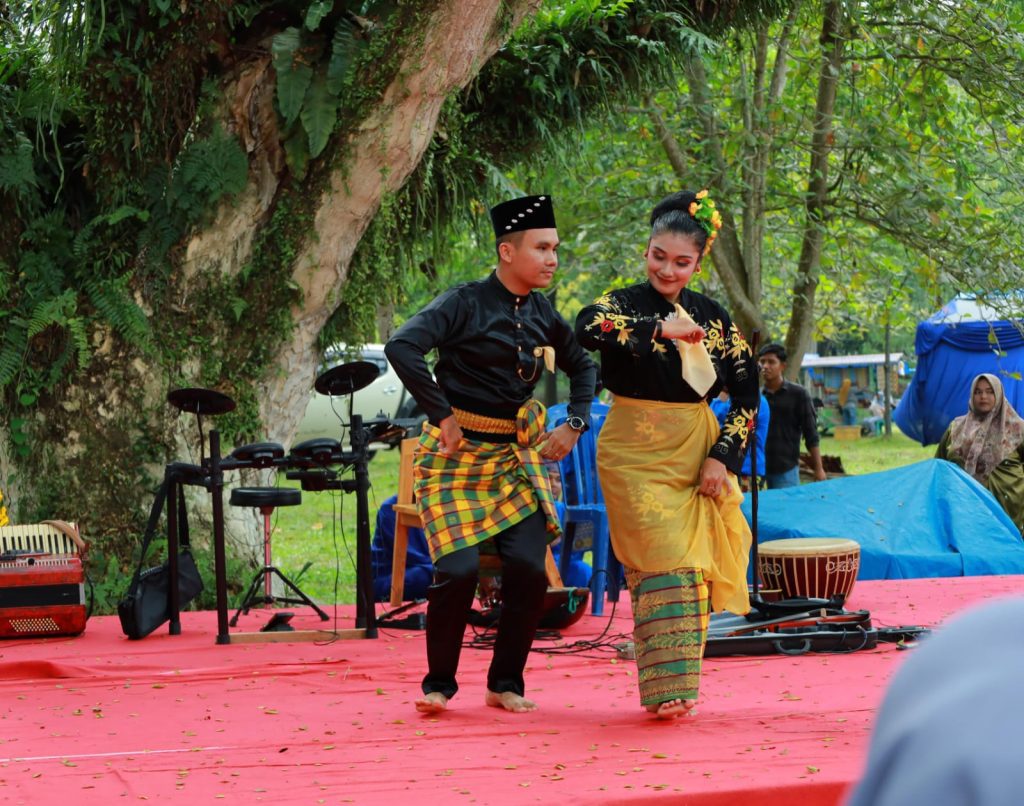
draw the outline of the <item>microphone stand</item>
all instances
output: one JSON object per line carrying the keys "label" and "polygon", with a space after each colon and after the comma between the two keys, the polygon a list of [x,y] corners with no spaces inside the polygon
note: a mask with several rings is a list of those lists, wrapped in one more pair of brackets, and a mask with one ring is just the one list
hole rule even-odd
{"label": "microphone stand", "polygon": [[[757,437],[761,400],[760,383],[758,383],[757,396],[753,426],[750,432],[748,449],[750,458],[751,500],[751,529],[752,539],[751,552],[752,574],[752,587],[750,598],[752,609],[762,613],[766,608],[766,603],[762,600],[759,591],[758,511]],[[756,378],[759,374],[756,354],[760,339],[760,329],[753,329],[751,336],[751,350],[752,362]]]}

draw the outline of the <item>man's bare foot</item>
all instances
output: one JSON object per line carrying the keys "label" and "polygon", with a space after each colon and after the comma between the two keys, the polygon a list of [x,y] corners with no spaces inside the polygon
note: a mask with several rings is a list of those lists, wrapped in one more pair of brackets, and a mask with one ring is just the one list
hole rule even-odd
{"label": "man's bare foot", "polygon": [[681,716],[694,714],[695,699],[687,699],[685,700],[676,698],[657,704],[646,705],[646,709],[660,719],[673,719]]}
{"label": "man's bare foot", "polygon": [[503,692],[499,693],[488,690],[485,697],[485,702],[488,706],[504,708],[507,711],[519,713],[537,710],[536,703],[512,692]]}
{"label": "man's bare foot", "polygon": [[415,705],[417,711],[426,714],[434,714],[442,712],[446,710],[449,699],[439,692],[431,692],[416,700]]}

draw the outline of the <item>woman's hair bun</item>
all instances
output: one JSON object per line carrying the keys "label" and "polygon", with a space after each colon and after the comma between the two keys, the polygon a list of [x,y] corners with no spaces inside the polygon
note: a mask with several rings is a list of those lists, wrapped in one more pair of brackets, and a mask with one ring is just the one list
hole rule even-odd
{"label": "woman's hair bun", "polygon": [[689,215],[689,207],[696,199],[696,193],[688,190],[682,190],[671,194],[660,201],[653,209],[650,216],[650,225],[653,226],[656,221],[667,213],[674,211],[679,211]]}

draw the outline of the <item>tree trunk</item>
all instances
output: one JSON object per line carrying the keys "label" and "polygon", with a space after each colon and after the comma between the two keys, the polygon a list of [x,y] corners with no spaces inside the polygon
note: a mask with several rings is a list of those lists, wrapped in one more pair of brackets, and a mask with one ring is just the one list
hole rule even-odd
{"label": "tree trunk", "polygon": [[805,197],[805,203],[807,214],[794,288],[794,300],[785,344],[788,354],[787,375],[792,380],[798,377],[803,357],[811,342],[814,329],[814,306],[826,220],[826,212],[828,201],[828,168],[834,140],[833,117],[844,45],[842,30],[844,19],[843,3],[839,0],[826,0],[821,36],[822,60],[814,118],[808,187]]}
{"label": "tree trunk", "polygon": [[[364,117],[334,137],[302,183],[287,171],[274,103],[276,80],[269,53],[269,38],[234,52],[230,73],[220,79],[222,126],[242,142],[250,161],[245,190],[220,206],[210,225],[192,234],[178,253],[171,304],[137,295],[152,312],[158,339],[186,333],[177,365],[164,368],[109,333],[100,333],[88,377],[65,388],[62,399],[41,407],[32,427],[32,444],[47,446],[46,455],[11,458],[27,517],[62,517],[83,522],[87,534],[121,540],[118,553],[128,556],[151,500],[148,492],[168,461],[198,462],[201,449],[194,423],[166,405],[167,389],[186,386],[214,387],[237,399],[239,411],[212,420],[213,427],[257,423],[251,438],[288,445],[307,405],[318,362],[317,337],[343,296],[354,251],[385,197],[401,188],[424,154],[446,97],[469,82],[526,15],[535,11],[541,0],[439,0],[416,9],[422,28],[396,45],[393,78],[380,96],[367,105]],[[289,259],[274,268],[278,275],[245,282],[253,256],[269,242],[273,248],[280,223],[304,228]],[[234,540],[255,547],[259,542],[257,516],[225,506]],[[285,202],[303,199],[309,206],[299,225],[288,219]],[[226,279],[237,282],[246,298],[234,301],[223,298]],[[233,301],[240,311],[236,321],[221,316]],[[268,483],[263,474],[252,474],[243,483]],[[205,506],[207,496],[196,487],[194,503]]]}
{"label": "tree trunk", "polygon": [[[737,233],[735,210],[721,209],[723,224],[710,255],[728,297],[730,313],[740,330],[748,336],[755,328],[765,333],[765,323],[758,306],[749,296],[747,268]],[[736,198],[736,194],[731,193],[728,184],[729,169],[725,158],[705,69],[698,57],[687,61],[686,74],[693,106],[704,130],[703,156],[710,165],[711,173],[703,184],[718,189],[728,198]],[[683,174],[680,179],[688,179]]]}

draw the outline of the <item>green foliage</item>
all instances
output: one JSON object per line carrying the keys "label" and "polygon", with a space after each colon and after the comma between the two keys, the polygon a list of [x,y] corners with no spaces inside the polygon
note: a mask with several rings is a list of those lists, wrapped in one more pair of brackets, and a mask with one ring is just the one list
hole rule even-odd
{"label": "green foliage", "polygon": [[38,186],[33,164],[33,146],[23,132],[15,132],[13,141],[8,148],[0,149],[0,192],[10,193],[16,197],[26,196]]}
{"label": "green foliage", "polygon": [[277,95],[280,111],[287,125],[293,123],[301,110],[305,95],[313,74],[312,68],[303,60],[297,59],[300,47],[300,30],[296,28],[289,28],[274,37],[271,50],[274,60],[274,67],[277,74]]}
{"label": "green foliage", "polygon": [[[724,23],[726,17],[762,22],[786,4],[778,2],[706,4],[707,18],[692,15],[693,4],[638,0],[623,2],[576,1],[544,4],[538,14],[529,18],[464,91],[444,105],[434,139],[420,164],[391,205],[380,213],[356,254],[357,264],[366,250],[369,260],[399,268],[405,278],[396,293],[426,285],[436,290],[438,283],[419,270],[456,263],[479,275],[481,257],[476,253],[467,260],[448,254],[454,231],[466,226],[479,227],[487,206],[529,187],[566,188],[565,172],[570,164],[585,166],[589,176],[578,179],[585,192],[605,193],[605,174],[599,164],[605,155],[600,144],[615,136],[616,116],[624,104],[638,102],[648,91],[673,82],[684,59],[715,46],[704,32]],[[358,307],[345,302],[334,315],[322,340],[327,344],[342,328],[338,325],[360,315]],[[587,162],[577,162],[581,143],[591,130],[597,146],[587,153]],[[606,216],[620,218],[620,209],[611,202],[602,209]],[[535,175],[551,164],[542,185],[530,185]],[[600,238],[605,232],[595,221],[590,233]],[[513,182],[506,174],[514,169],[522,179]],[[608,281],[609,266],[594,285]],[[565,201],[559,200],[560,223]],[[374,234],[383,226],[387,237]],[[390,293],[381,301],[395,301]],[[485,260],[492,261],[488,245]]]}
{"label": "green foliage", "polygon": [[350,4],[313,0],[304,14],[304,25],[287,28],[273,37],[271,48],[277,81],[277,103],[287,131],[284,146],[290,168],[300,178],[304,176],[310,159],[314,159],[322,153],[337,123],[346,93],[355,79],[358,60],[367,43],[368,33],[357,29],[353,22],[354,15],[344,7]]}
{"label": "green foliage", "polygon": [[192,226],[209,217],[223,197],[236,195],[244,189],[248,178],[248,160],[237,140],[217,127],[207,138],[190,142],[183,150],[173,173],[173,177],[167,193],[166,203],[171,212],[181,214],[183,226]]}

